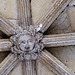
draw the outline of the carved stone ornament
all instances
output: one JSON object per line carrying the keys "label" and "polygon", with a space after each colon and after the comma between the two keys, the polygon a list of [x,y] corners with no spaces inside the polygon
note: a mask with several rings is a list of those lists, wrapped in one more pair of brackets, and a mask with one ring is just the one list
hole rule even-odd
{"label": "carved stone ornament", "polygon": [[43,37],[43,34],[39,32],[38,33],[35,27],[36,26],[29,25],[31,26],[27,26],[26,28],[19,30],[17,30],[15,34],[12,36],[11,35],[10,41],[12,42],[13,46],[11,48],[12,53],[17,54],[18,57],[19,55],[19,58],[27,60],[36,60],[38,56],[38,54],[41,50],[42,52],[43,47],[43,43],[41,41]]}

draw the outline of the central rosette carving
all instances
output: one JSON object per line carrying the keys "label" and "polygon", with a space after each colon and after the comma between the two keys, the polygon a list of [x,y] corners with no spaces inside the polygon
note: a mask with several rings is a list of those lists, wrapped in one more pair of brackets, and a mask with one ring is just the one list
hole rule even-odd
{"label": "central rosette carving", "polygon": [[38,32],[37,33],[35,27],[31,26],[29,27],[24,28],[26,29],[21,30],[17,30],[15,35],[11,36],[11,38],[10,39],[13,45],[11,48],[12,53],[16,54],[18,56],[22,58],[20,59],[31,60],[36,60],[38,56],[38,54],[43,48],[43,43],[41,41],[43,37],[42,33]]}

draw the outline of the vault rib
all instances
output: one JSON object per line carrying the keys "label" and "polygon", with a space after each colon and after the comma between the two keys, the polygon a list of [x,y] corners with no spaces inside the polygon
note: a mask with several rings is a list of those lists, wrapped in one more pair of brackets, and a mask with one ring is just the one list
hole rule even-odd
{"label": "vault rib", "polygon": [[55,57],[50,53],[47,51],[45,50],[41,52],[39,56],[39,60],[41,60],[47,67],[51,66],[52,67],[56,70],[62,75],[75,75],[72,71],[61,62]]}
{"label": "vault rib", "polygon": [[0,65],[0,75],[8,75],[13,68],[18,64],[20,60],[18,59],[17,58],[14,54],[10,53]]}
{"label": "vault rib", "polygon": [[36,61],[34,60],[25,60],[27,61],[23,61],[23,75],[37,75],[36,66]]}
{"label": "vault rib", "polygon": [[12,45],[12,43],[8,40],[10,39],[0,39],[0,52],[5,51],[9,51],[9,50]]}
{"label": "vault rib", "polygon": [[9,36],[13,35],[15,33],[16,29],[20,28],[18,26],[13,24],[2,15],[0,13],[0,30]]}
{"label": "vault rib", "polygon": [[[37,25],[43,24],[41,25],[43,25],[41,29],[40,30],[41,32],[45,32],[53,22],[58,16],[65,8],[69,3],[72,0],[55,0],[54,4],[52,6],[47,12],[36,24]],[[49,68],[50,65],[54,68],[62,75],[75,75],[75,74],[71,71],[62,63],[56,58],[51,54],[44,50],[44,51],[41,52],[39,56],[40,57],[39,59],[45,63]],[[56,37],[56,35],[52,37],[53,36],[49,35],[44,37],[43,40],[44,45],[46,45],[46,47],[55,46],[60,46],[71,45],[75,45],[75,35],[73,35],[73,33],[71,34],[66,34],[60,35],[59,33],[60,37],[57,35]],[[31,17],[30,4],[30,0],[17,0],[18,4],[18,10],[19,26],[21,26],[23,29],[25,26],[29,26],[31,23],[32,25],[31,21]],[[5,75],[9,74],[9,73],[20,61],[14,54],[10,53],[6,59],[0,64],[0,73],[1,75]],[[0,30],[7,34],[9,36],[14,34],[17,28],[17,27],[10,22],[1,15],[0,16]],[[25,60],[27,61],[23,62],[23,74],[26,75],[36,75],[36,69],[35,71],[36,65],[36,61],[30,60]],[[4,50],[4,48],[6,49],[11,46],[7,44],[11,42],[7,41],[4,41],[6,42],[1,41],[0,44],[1,45],[3,45],[5,46],[3,47],[0,46],[0,48]],[[5,43],[7,45],[4,45]]]}
{"label": "vault rib", "polygon": [[45,35],[42,41],[46,47],[51,47],[64,46],[75,45],[75,33],[65,33],[67,34],[62,34],[50,35]]}
{"label": "vault rib", "polygon": [[40,30],[41,32],[45,32],[54,21],[59,15],[66,7],[70,2],[72,0],[55,0],[51,7],[49,9],[42,17],[39,21],[37,21],[36,25],[38,25],[42,24],[43,25],[41,29]]}
{"label": "vault rib", "polygon": [[18,12],[18,17],[19,21],[18,19],[19,27],[20,25],[23,29],[25,26],[28,26],[32,24],[31,15],[30,0],[17,0]]}

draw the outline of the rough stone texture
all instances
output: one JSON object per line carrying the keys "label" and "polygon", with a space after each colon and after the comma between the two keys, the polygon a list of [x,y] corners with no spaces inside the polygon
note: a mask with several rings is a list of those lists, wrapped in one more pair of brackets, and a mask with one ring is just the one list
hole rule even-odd
{"label": "rough stone texture", "polygon": [[59,16],[55,21],[49,28],[45,33],[46,34],[56,34],[67,33],[72,32],[72,29],[70,23],[69,17],[67,13],[68,10],[68,6],[61,14],[60,16],[59,14]]}
{"label": "rough stone texture", "polygon": [[73,32],[75,32],[75,7],[73,5],[69,7],[68,10],[68,14],[70,21],[71,27]]}
{"label": "rough stone texture", "polygon": [[37,75],[61,75],[56,72],[58,71],[56,71],[51,67],[49,68],[44,65],[44,63],[43,63],[38,60],[37,63]]}
{"label": "rough stone texture", "polygon": [[43,37],[43,34],[39,32],[38,33],[35,27],[36,26],[29,25],[31,26],[28,26],[23,29],[17,30],[15,34],[14,35],[10,37],[10,41],[12,42],[13,46],[11,48],[11,52],[15,54],[19,55],[19,57],[22,61],[24,59],[27,60],[36,60],[38,58],[38,54],[42,51],[43,47],[43,43],[41,41]]}
{"label": "rough stone texture", "polygon": [[[71,3],[69,7],[67,7],[65,11],[60,15],[59,16],[48,30],[46,33],[47,34],[55,34],[66,33],[75,32],[75,25],[74,21],[75,17],[75,8],[74,10],[75,7],[74,6],[70,6],[72,5]],[[68,67],[75,72],[75,65],[74,67],[75,59],[75,46],[69,46],[65,47],[58,47],[52,48],[48,48],[48,50],[62,62]]]}
{"label": "rough stone texture", "polygon": [[35,24],[43,15],[48,9],[52,4],[54,1],[55,0],[32,0],[31,4],[32,8],[32,14],[33,24]]}
{"label": "rough stone texture", "polygon": [[12,18],[16,19],[17,18],[16,9],[17,11],[16,6],[16,0],[0,0],[0,13],[4,15],[4,16],[8,18]]}
{"label": "rough stone texture", "polygon": [[69,68],[73,71],[75,72],[75,65],[74,67],[75,61],[75,46],[68,46],[66,47],[61,47],[49,48],[48,50],[55,56],[62,62]]}
{"label": "rough stone texture", "polygon": [[22,72],[22,63],[21,63],[17,66],[15,66],[17,67],[13,69],[9,74],[10,75],[23,75]]}
{"label": "rough stone texture", "polygon": [[[75,22],[74,24],[75,20],[74,22],[75,18],[74,15],[75,17],[75,8],[74,10],[75,6],[74,8],[75,2],[75,0],[72,0],[72,1],[69,6],[69,8],[68,6],[64,12],[62,12],[62,13],[55,21],[45,34],[59,34],[57,33],[61,34],[59,33],[65,33],[74,32],[75,30]],[[75,58],[75,49],[74,51],[75,47],[75,46],[69,46],[67,47],[62,47],[48,48],[49,51],[60,60],[67,66],[72,70],[75,72],[75,65],[74,67],[75,60],[74,62]],[[43,11],[35,8],[33,14],[33,20],[35,24],[37,20],[38,21],[36,18],[37,18],[37,14],[38,16],[38,20],[41,16],[38,14],[44,14],[41,12]],[[40,7],[42,8],[40,9],[44,9],[44,7],[42,6],[38,7],[40,6],[38,5],[37,7],[37,3],[34,7],[41,8]],[[46,9],[44,10],[45,12],[48,8],[47,6]],[[39,13],[36,13],[37,10]],[[40,3],[42,0],[38,3],[40,4]],[[32,0],[34,1],[36,0]],[[47,1],[49,0],[45,0]],[[34,19],[35,17],[35,21]]]}
{"label": "rough stone texture", "polygon": [[75,0],[72,0],[69,5],[71,6],[75,5]]}
{"label": "rough stone texture", "polygon": [[[73,1],[71,2],[69,8],[68,6],[67,11],[62,13],[57,20],[53,23],[51,27],[52,27],[54,28],[50,28],[50,32],[46,33],[49,34],[54,34],[58,33],[56,34],[60,33],[73,32],[75,31],[75,22],[74,24],[75,16],[74,18],[75,14],[75,9],[74,9],[75,7],[72,5],[75,5],[75,0],[71,0]],[[75,65],[74,67],[75,63],[75,46],[71,46],[67,47],[62,47],[54,48],[50,48],[49,51],[54,55],[66,65],[75,72]],[[32,9],[33,23],[35,24],[46,11],[53,2],[53,0],[32,0]],[[11,20],[13,23],[12,19],[16,18],[17,17],[16,14],[16,8],[17,10],[16,5],[16,0],[0,0],[0,12],[5,16],[8,18],[12,18]],[[39,61],[38,67],[39,71],[38,69],[38,75],[56,75],[54,74],[47,68],[41,63]],[[9,75],[22,75],[22,71],[21,66],[20,64],[17,69],[16,67]],[[1,53],[0,54],[0,63],[7,55],[8,54]],[[16,25],[16,20],[15,23]]]}
{"label": "rough stone texture", "polygon": [[[16,26],[16,22],[15,19],[17,19],[17,11],[16,4],[16,0],[0,0],[0,13],[4,15],[2,16],[6,16],[5,17],[10,19],[10,21],[12,21]],[[8,55],[8,52],[0,52],[0,62],[4,60],[3,59]],[[5,34],[0,31],[0,39],[4,38],[8,38]]]}

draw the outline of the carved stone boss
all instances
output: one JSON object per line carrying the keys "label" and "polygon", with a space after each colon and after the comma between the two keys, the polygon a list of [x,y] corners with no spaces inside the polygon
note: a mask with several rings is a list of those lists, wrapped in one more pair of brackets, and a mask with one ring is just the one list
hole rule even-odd
{"label": "carved stone boss", "polygon": [[[30,25],[30,26],[25,27],[24,29],[16,30],[16,33],[12,36],[11,36],[10,40],[12,43],[13,44],[11,48],[12,53],[16,54],[17,56],[23,60],[25,59],[26,60],[36,60],[38,56],[39,52],[41,52],[43,48],[43,44],[41,40],[42,40],[43,36],[43,34],[39,32],[38,31],[35,26]],[[38,27],[38,29],[39,29],[39,28]]]}

